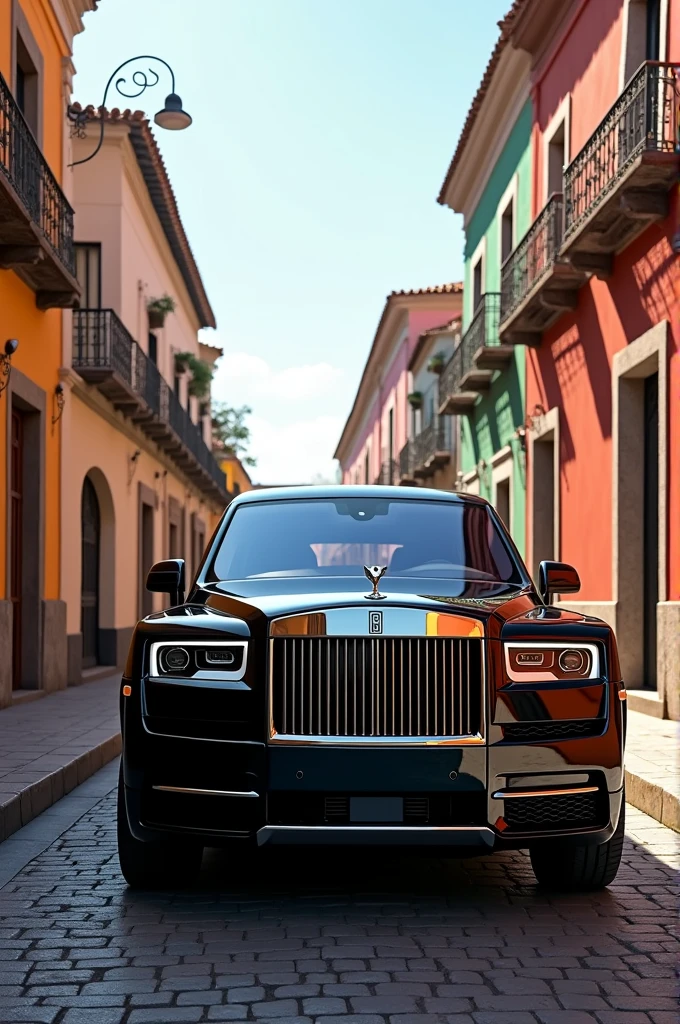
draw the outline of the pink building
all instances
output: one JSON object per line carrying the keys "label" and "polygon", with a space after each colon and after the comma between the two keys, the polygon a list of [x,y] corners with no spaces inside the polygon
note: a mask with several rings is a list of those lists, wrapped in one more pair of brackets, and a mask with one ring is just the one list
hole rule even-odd
{"label": "pink building", "polygon": [[461,314],[463,286],[459,282],[408,291],[395,291],[388,296],[361,379],[354,403],[334,455],[340,462],[343,483],[399,483],[398,455],[412,435],[412,416],[407,397],[412,390],[412,381],[409,363],[420,338],[425,331],[448,324]]}

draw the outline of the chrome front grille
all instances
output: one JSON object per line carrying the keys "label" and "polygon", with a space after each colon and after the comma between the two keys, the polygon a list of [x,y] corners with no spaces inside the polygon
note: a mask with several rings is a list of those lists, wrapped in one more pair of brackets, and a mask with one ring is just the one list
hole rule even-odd
{"label": "chrome front grille", "polygon": [[285,637],[272,639],[271,680],[271,737],[314,737],[336,739],[477,737],[482,734],[483,684],[482,640],[440,637],[392,638]]}

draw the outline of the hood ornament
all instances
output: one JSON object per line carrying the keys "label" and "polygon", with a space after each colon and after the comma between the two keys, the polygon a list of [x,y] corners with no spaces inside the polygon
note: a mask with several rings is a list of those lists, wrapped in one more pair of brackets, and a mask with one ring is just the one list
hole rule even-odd
{"label": "hood ornament", "polygon": [[381,579],[387,571],[387,566],[379,566],[364,566],[364,572],[369,581],[372,583],[373,589],[370,594],[364,595],[368,599],[378,600],[383,599],[387,596],[378,592],[379,583]]}

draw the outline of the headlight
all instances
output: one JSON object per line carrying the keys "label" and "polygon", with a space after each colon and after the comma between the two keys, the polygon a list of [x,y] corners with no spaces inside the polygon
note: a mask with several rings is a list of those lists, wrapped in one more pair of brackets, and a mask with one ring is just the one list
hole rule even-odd
{"label": "headlight", "polygon": [[505,667],[508,678],[514,682],[526,682],[558,680],[562,681],[598,678],[600,674],[600,660],[598,648],[593,644],[532,643],[505,643]]}
{"label": "headlight", "polygon": [[216,681],[241,680],[245,674],[247,655],[247,641],[218,641],[212,642],[188,641],[186,642],[160,642],[151,644],[150,657],[150,677],[159,678]]}

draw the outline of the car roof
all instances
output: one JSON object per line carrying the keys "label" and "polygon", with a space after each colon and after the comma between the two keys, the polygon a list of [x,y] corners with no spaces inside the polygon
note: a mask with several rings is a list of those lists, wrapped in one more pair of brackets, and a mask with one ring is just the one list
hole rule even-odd
{"label": "car roof", "polygon": [[233,499],[231,506],[255,502],[303,499],[373,498],[427,501],[445,501],[453,503],[477,504],[490,505],[487,500],[476,495],[427,488],[381,485],[352,485],[334,484],[263,488],[243,492]]}

